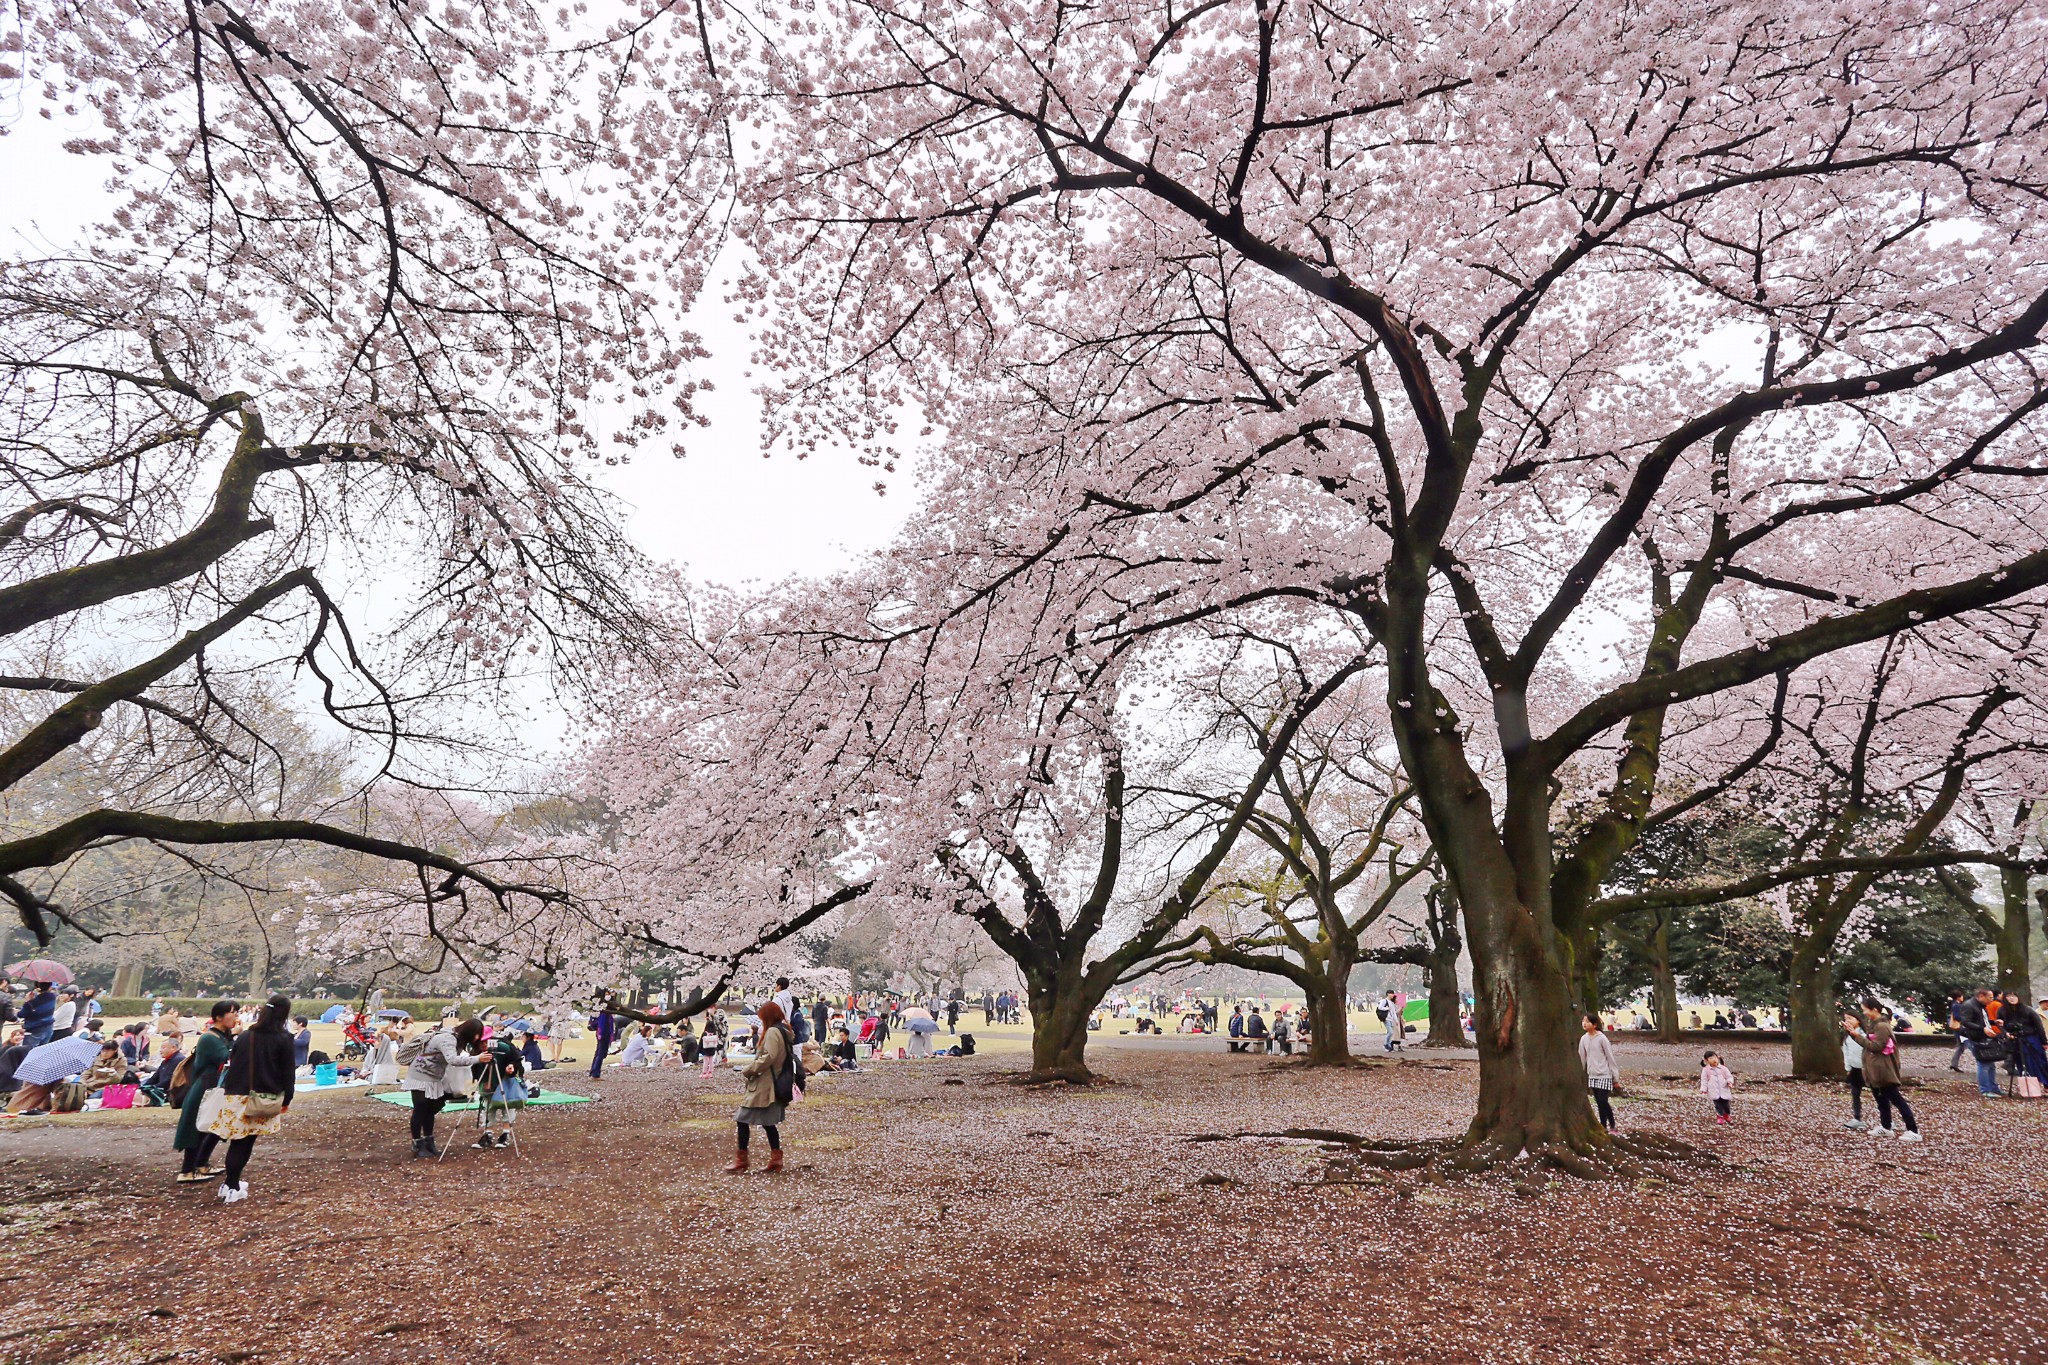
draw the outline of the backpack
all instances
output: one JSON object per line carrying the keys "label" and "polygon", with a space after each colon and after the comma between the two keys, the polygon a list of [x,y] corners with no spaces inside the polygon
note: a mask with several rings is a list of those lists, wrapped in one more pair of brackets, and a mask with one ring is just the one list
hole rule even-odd
{"label": "backpack", "polygon": [[436,1049],[430,1049],[427,1045],[432,1039],[439,1036],[445,1030],[436,1030],[417,1039],[409,1041],[399,1049],[397,1060],[402,1065],[417,1069],[424,1079],[438,1081],[445,1076],[447,1068],[447,1055]]}
{"label": "backpack", "polygon": [[172,1074],[167,1094],[170,1104],[181,1106],[191,1084],[190,1064],[191,1058],[189,1053],[180,1059]]}
{"label": "backpack", "polygon": [[789,1104],[795,1099],[797,1082],[795,1069],[797,1052],[792,1033],[787,1025],[779,1024],[773,1026],[783,1037],[785,1044],[785,1059],[773,1075],[775,1101],[779,1104]]}

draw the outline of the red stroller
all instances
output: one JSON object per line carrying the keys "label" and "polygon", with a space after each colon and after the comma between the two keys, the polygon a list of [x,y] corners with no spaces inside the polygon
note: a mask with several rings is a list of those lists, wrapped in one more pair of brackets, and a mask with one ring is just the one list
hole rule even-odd
{"label": "red stroller", "polygon": [[366,1015],[358,1012],[351,1015],[344,1025],[344,1039],[341,1050],[341,1060],[360,1061],[365,1059],[376,1042],[371,1022]]}

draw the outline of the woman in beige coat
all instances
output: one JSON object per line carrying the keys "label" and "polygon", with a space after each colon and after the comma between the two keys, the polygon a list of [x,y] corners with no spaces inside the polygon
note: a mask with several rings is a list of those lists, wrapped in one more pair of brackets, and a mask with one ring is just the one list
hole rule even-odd
{"label": "woman in beige coat", "polygon": [[765,1172],[778,1172],[784,1167],[779,1128],[785,1116],[785,1101],[778,1097],[778,1077],[784,1081],[784,1094],[795,1077],[789,1067],[794,1039],[780,1006],[772,1001],[761,1006],[758,1014],[759,1034],[755,1058],[742,1071],[748,1085],[745,1103],[736,1111],[737,1151],[725,1173],[744,1174],[749,1168],[748,1149],[751,1125],[763,1126],[771,1150]]}

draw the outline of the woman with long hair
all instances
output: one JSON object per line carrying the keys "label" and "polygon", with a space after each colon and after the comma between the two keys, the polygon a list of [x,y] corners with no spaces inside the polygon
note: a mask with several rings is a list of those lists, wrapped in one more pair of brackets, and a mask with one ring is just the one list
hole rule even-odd
{"label": "woman with long hair", "polygon": [[411,1131],[414,1158],[438,1158],[441,1153],[435,1142],[435,1125],[438,1115],[450,1098],[467,1098],[472,1067],[486,1059],[482,1047],[484,1027],[478,1019],[470,1018],[459,1021],[452,1030],[440,1027],[426,1036],[408,1060],[404,1083],[412,1098]]}
{"label": "woman with long hair", "polygon": [[286,1026],[292,1009],[290,999],[280,994],[271,996],[258,1013],[250,1028],[235,1042],[222,1075],[223,1098],[209,1130],[228,1143],[219,1197],[230,1205],[247,1199],[249,1190],[242,1178],[257,1138],[278,1132],[295,1093],[294,1041]]}

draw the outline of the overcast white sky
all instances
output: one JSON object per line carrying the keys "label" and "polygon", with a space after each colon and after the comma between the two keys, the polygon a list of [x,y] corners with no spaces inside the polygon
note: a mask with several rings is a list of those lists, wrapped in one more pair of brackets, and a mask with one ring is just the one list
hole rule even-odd
{"label": "overcast white sky", "polygon": [[[690,433],[687,459],[644,447],[630,466],[599,469],[598,480],[628,502],[630,532],[642,548],[659,559],[683,564],[698,579],[731,583],[829,571],[888,540],[911,510],[914,486],[900,466],[886,499],[873,492],[875,473],[847,454],[828,454],[801,461],[783,454],[765,460],[760,452],[759,406],[746,375],[749,340],[719,305],[715,285],[693,321],[709,341],[713,356],[701,367],[716,389],[702,401],[713,427]],[[32,108],[0,108],[0,186],[0,253],[36,255],[63,248],[105,210],[104,163],[62,151],[65,137],[100,131],[96,122],[81,117],[72,128],[37,117]]]}

